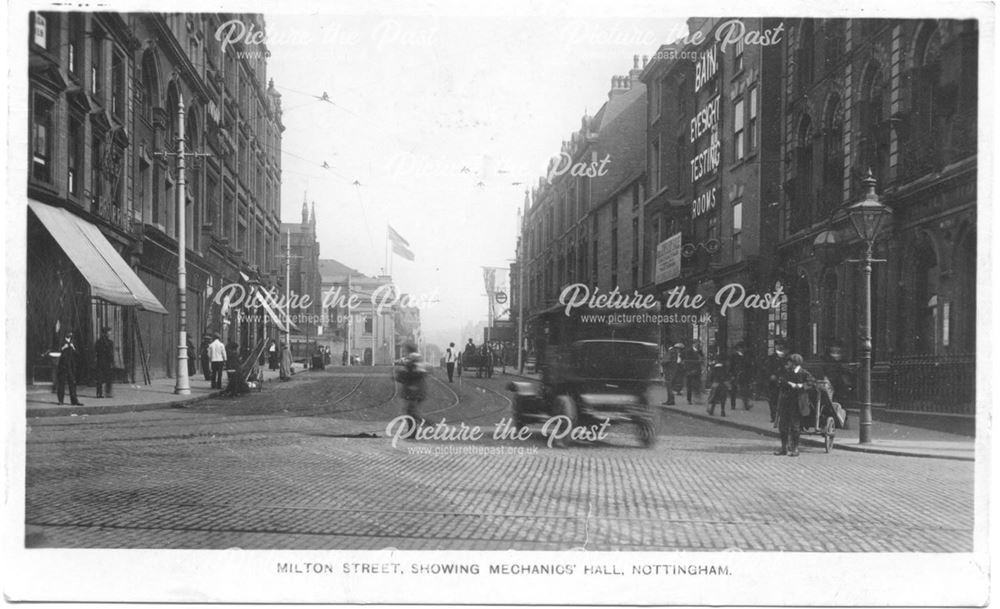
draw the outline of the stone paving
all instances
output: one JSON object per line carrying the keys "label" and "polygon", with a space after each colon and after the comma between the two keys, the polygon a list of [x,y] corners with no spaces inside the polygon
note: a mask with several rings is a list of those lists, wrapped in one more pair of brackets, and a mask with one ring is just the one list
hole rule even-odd
{"label": "stone paving", "polygon": [[[384,425],[400,408],[389,375],[349,376],[320,373],[301,382],[276,385],[239,401],[211,399],[186,408],[85,417],[46,417],[29,421],[27,444],[26,543],[29,547],[370,549],[392,547],[404,549],[641,550],[742,550],[870,552],[963,552],[972,550],[973,508],[973,463],[806,449],[799,459],[773,456],[774,440],[745,430],[724,427],[675,413],[663,413],[658,444],[651,450],[639,449],[630,433],[615,433],[604,443],[549,449],[537,435],[527,442],[436,443],[404,441],[394,448],[384,436]],[[425,411],[487,427],[510,411],[500,379],[433,384]]]}

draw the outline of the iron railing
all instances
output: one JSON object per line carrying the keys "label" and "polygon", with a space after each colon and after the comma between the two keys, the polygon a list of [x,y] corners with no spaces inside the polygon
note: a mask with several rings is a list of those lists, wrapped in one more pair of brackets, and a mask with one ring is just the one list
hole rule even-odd
{"label": "iron railing", "polygon": [[889,368],[889,393],[887,407],[891,409],[918,412],[970,415],[975,414],[975,354],[959,354],[955,355],[927,355],[894,357]]}

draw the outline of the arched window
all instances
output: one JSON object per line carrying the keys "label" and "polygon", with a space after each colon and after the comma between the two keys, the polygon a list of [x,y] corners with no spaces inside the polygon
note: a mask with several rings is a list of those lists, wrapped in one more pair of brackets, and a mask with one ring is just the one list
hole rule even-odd
{"label": "arched window", "polygon": [[142,97],[141,104],[141,116],[148,121],[152,121],[152,109],[158,104],[159,94],[158,75],[154,56],[152,50],[146,50],[143,54],[141,65],[142,75],[140,92]]}
{"label": "arched window", "polygon": [[823,144],[823,183],[822,190],[825,207],[824,213],[828,213],[841,205],[843,197],[843,130],[841,105],[839,96],[833,95],[828,102],[824,121]]}
{"label": "arched window", "polygon": [[940,114],[946,109],[941,107],[944,101],[941,89],[941,42],[940,33],[935,22],[928,22],[922,29],[917,41],[913,83],[913,110],[914,118],[913,125],[917,131],[932,131],[935,127],[935,115]]}
{"label": "arched window", "polygon": [[165,108],[166,124],[164,139],[167,148],[171,150],[175,150],[179,133],[178,130],[178,101],[179,97],[176,84],[171,82],[168,86]]}
{"label": "arched window", "polygon": [[813,199],[815,195],[813,181],[813,136],[812,121],[808,114],[804,114],[801,119],[797,133],[796,152],[796,169],[794,195],[790,211],[790,227],[793,232],[807,225],[813,218]]}
{"label": "arched window", "polygon": [[863,191],[862,179],[870,168],[883,187],[889,182],[889,147],[888,98],[881,70],[876,64],[871,64],[868,69],[863,80],[862,97],[860,117],[860,136],[858,164],[854,182],[854,194],[860,196]]}

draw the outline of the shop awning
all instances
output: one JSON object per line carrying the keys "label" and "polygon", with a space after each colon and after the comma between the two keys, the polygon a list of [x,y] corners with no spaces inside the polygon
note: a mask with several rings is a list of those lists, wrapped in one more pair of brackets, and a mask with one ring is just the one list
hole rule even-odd
{"label": "shop awning", "polygon": [[91,287],[92,296],[120,305],[133,306],[146,311],[164,314],[168,312],[119,254],[96,226],[64,209],[51,206],[28,199],[28,205],[83,276]]}

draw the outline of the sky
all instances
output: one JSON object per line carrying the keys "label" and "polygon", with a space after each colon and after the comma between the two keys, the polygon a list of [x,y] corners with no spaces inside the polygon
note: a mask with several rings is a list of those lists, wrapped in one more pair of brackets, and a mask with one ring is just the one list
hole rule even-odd
{"label": "sky", "polygon": [[[384,273],[388,263],[395,284],[420,306],[424,337],[433,343],[459,342],[461,326],[487,318],[482,266],[508,267],[515,255],[518,211],[524,204],[526,187],[536,184],[563,141],[579,128],[584,113],[595,114],[606,100],[612,76],[627,74],[635,55],[653,55],[659,46],[687,32],[683,19],[562,14],[477,15],[412,13],[337,5],[340,13],[267,14],[268,76],[282,95],[284,131],[282,141],[282,221],[299,222],[303,199],[315,204],[321,258],[334,258],[368,275]],[[416,260],[386,256],[386,224],[408,240]]]}

